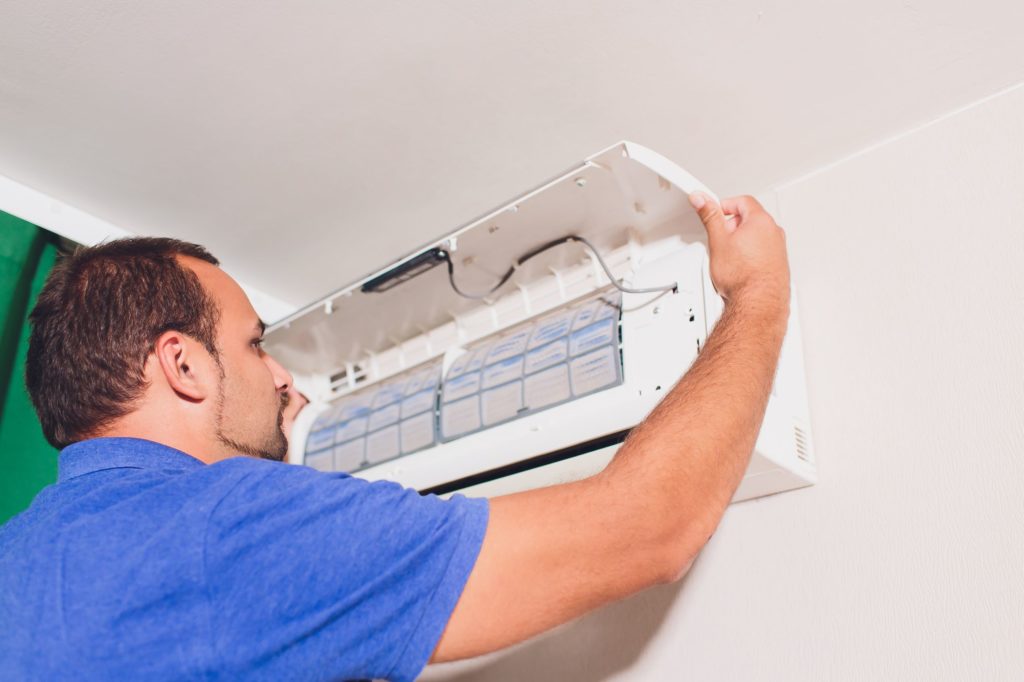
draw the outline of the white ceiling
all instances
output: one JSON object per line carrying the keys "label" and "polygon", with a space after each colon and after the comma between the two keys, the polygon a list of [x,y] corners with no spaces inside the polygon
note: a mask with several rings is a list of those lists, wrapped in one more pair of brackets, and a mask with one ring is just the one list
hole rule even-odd
{"label": "white ceiling", "polygon": [[204,243],[244,282],[293,305],[308,302],[443,234],[619,139],[633,139],[672,158],[722,194],[758,191],[1024,79],[1024,2],[935,0],[626,2],[603,0],[489,2],[384,0],[368,2],[147,2],[6,0],[0,7],[0,174],[132,232],[172,235]]}

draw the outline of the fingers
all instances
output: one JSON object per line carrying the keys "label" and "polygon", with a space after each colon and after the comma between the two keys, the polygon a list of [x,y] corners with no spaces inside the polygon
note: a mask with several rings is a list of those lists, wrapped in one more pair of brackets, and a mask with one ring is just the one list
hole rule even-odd
{"label": "fingers", "polygon": [[727,198],[722,201],[722,208],[726,213],[739,216],[741,221],[752,213],[765,211],[760,203],[751,196],[744,195],[744,196],[731,197]]}
{"label": "fingers", "polygon": [[732,229],[727,223],[722,209],[716,201],[702,192],[697,191],[689,195],[689,200],[704,224],[709,236],[709,240],[714,241]]}
{"label": "fingers", "polygon": [[303,394],[293,387],[290,387],[287,393],[288,401],[286,404],[286,408],[292,416],[297,415],[305,405],[309,403],[308,399]]}
{"label": "fingers", "polygon": [[309,401],[304,395],[292,386],[282,398],[283,409],[282,410],[282,429],[286,437],[290,439],[290,431],[298,414]]}

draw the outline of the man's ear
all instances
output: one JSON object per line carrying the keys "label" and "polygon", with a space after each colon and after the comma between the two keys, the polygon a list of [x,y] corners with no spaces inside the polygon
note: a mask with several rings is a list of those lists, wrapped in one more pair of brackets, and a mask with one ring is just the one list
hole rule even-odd
{"label": "man's ear", "polygon": [[154,350],[159,369],[168,384],[176,393],[189,400],[202,401],[210,395],[209,378],[205,369],[209,365],[208,358],[201,357],[197,342],[182,333],[173,330],[165,332],[158,337]]}

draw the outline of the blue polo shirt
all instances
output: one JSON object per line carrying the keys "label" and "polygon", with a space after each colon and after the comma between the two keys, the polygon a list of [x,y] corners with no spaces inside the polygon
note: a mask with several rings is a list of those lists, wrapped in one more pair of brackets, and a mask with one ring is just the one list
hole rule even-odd
{"label": "blue polo shirt", "polygon": [[383,482],[373,483],[341,474],[240,456],[208,465],[180,451],[144,439],[93,439],[69,446],[60,454],[58,482],[42,491],[27,510],[0,528],[0,679],[201,679],[332,680],[357,678],[414,679],[431,656],[474,564],[487,526],[488,501],[457,496],[448,501]]}

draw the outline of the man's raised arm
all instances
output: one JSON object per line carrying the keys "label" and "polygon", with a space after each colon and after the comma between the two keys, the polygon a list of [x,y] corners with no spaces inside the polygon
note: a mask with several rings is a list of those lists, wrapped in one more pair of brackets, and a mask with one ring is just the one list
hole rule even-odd
{"label": "man's raised arm", "polygon": [[701,194],[690,197],[708,231],[712,280],[726,302],[724,312],[696,362],[645,421],[635,428],[602,473],[581,481],[492,499],[490,520],[479,557],[434,654],[433,661],[455,660],[497,650],[570,620],[601,605],[682,576],[716,528],[747,467],[764,414],[788,318],[790,281],[783,232],[752,197],[726,199],[721,206]]}

